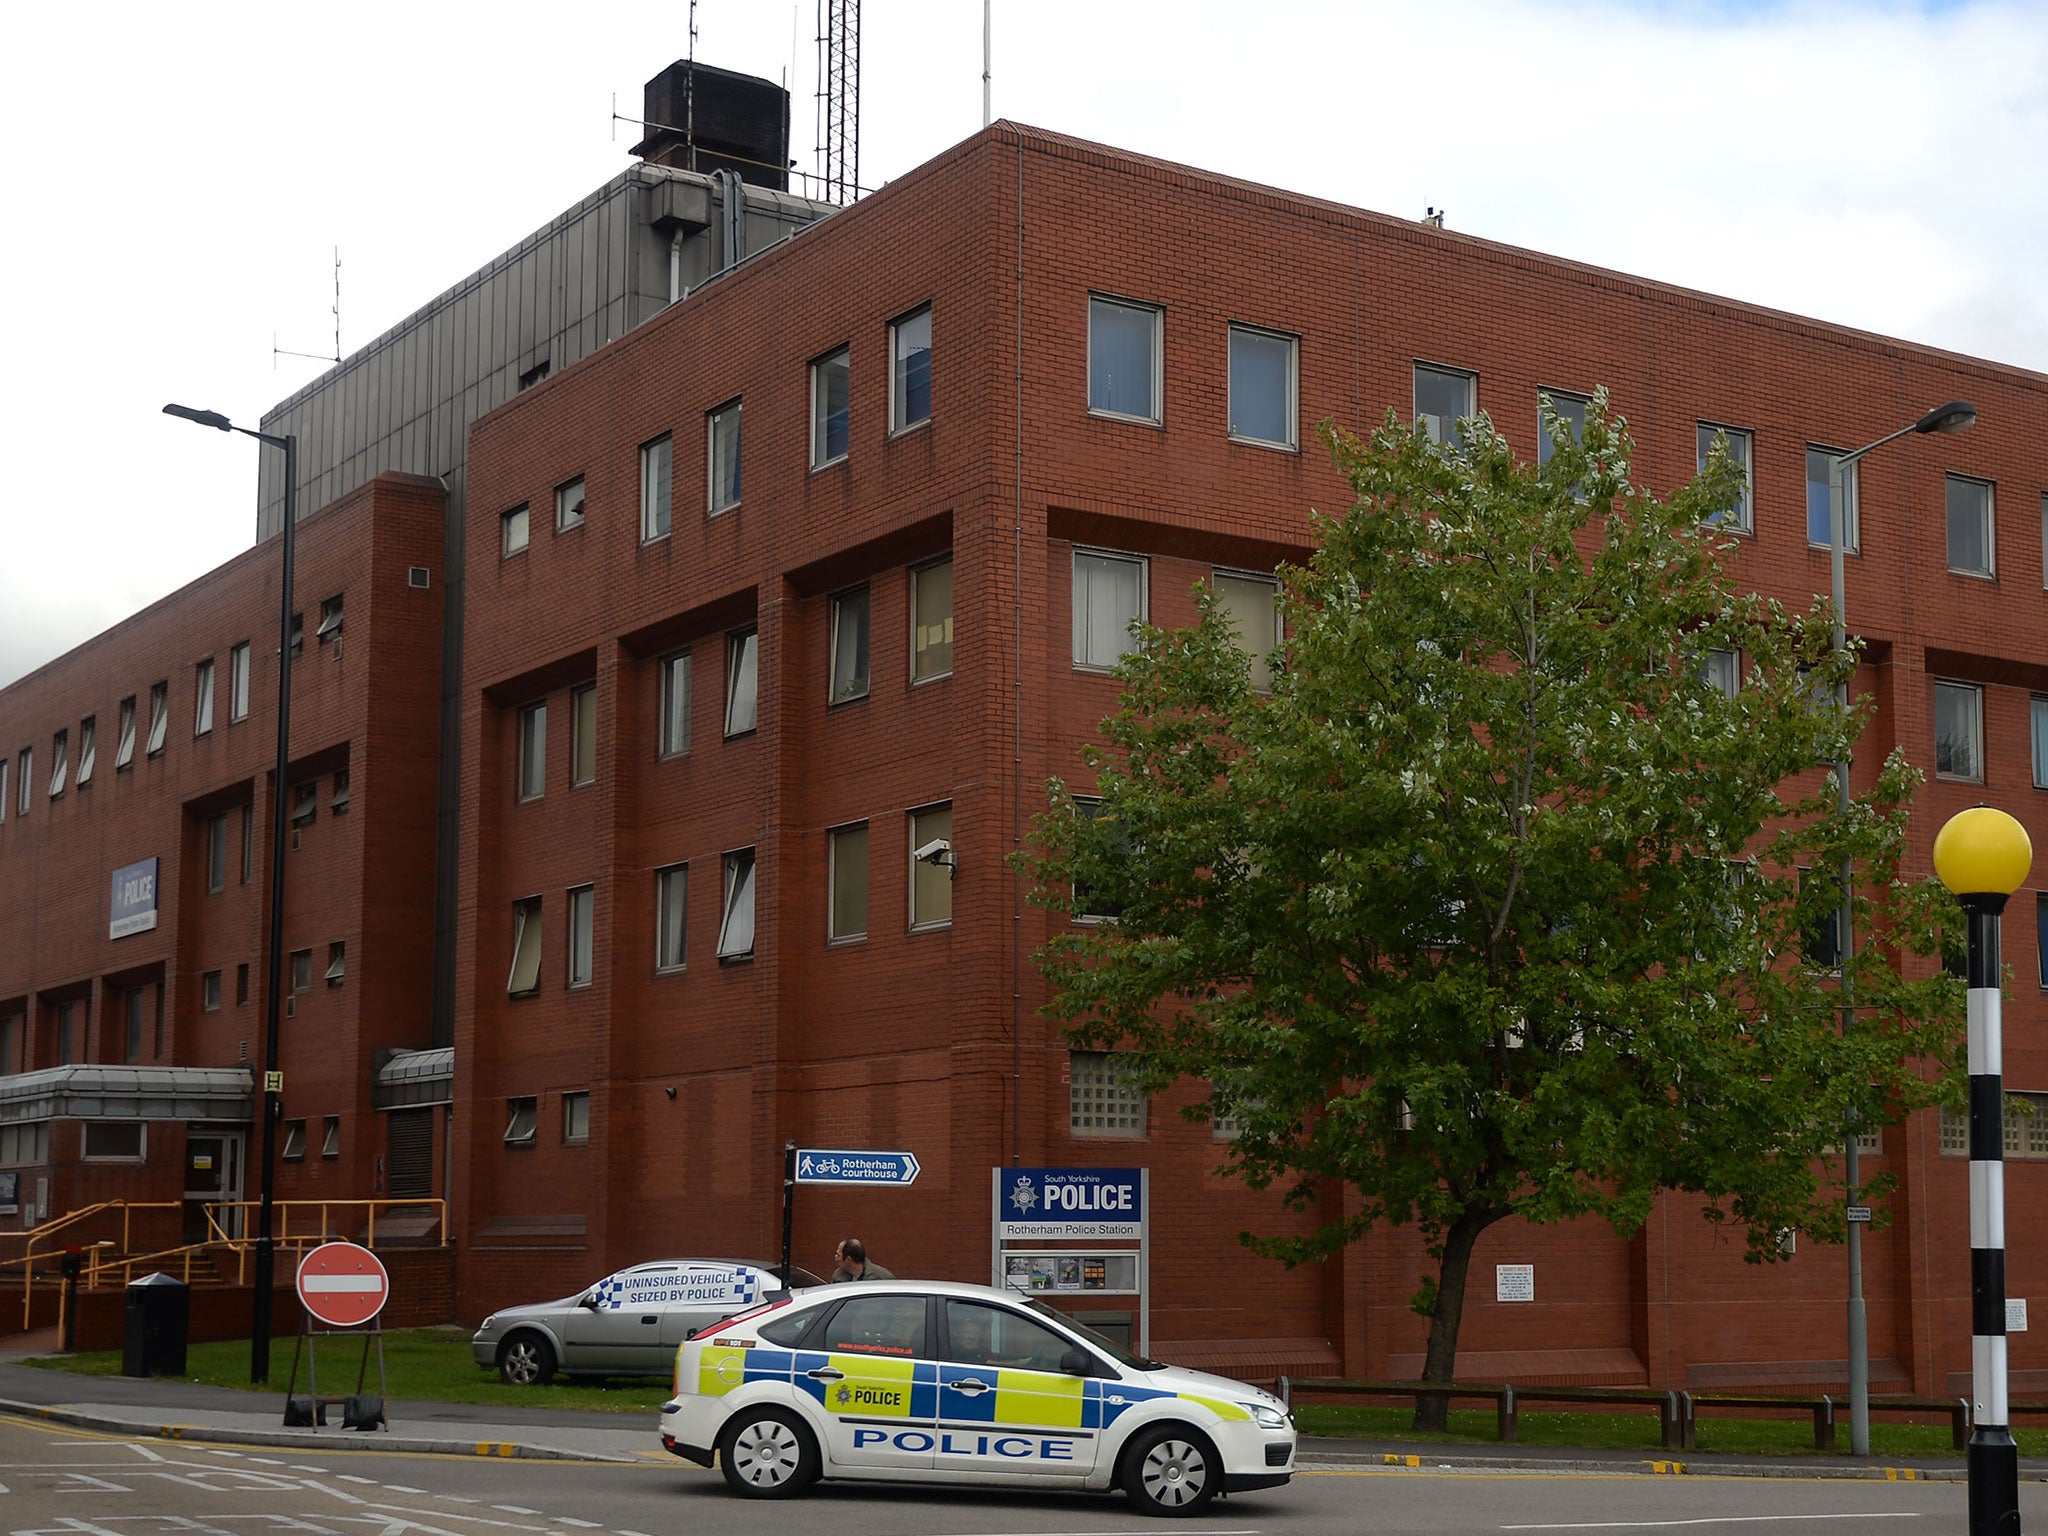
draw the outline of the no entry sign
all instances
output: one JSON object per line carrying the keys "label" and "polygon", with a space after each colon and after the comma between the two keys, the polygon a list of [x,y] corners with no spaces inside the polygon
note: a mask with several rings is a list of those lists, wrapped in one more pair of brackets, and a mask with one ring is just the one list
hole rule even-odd
{"label": "no entry sign", "polygon": [[296,1287],[301,1302],[309,1315],[332,1327],[356,1327],[375,1318],[389,1298],[390,1280],[380,1260],[370,1250],[349,1242],[330,1242],[309,1251],[297,1270]]}

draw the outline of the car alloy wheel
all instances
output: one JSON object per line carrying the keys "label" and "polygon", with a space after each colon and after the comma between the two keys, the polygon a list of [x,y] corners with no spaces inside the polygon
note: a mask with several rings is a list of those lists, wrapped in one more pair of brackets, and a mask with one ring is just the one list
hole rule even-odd
{"label": "car alloy wheel", "polygon": [[545,1385],[552,1379],[556,1368],[552,1350],[545,1340],[531,1334],[518,1334],[507,1340],[500,1348],[498,1358],[501,1379],[507,1384],[517,1386]]}
{"label": "car alloy wheel", "polygon": [[1205,1442],[1176,1425],[1152,1433],[1131,1450],[1126,1487],[1133,1504],[1146,1513],[1171,1516],[1193,1515],[1203,1509],[1215,1495],[1217,1468],[1215,1454]]}
{"label": "car alloy wheel", "polygon": [[728,1485],[744,1496],[763,1498],[787,1497],[803,1491],[818,1476],[819,1464],[815,1443],[807,1429],[787,1411],[769,1408],[745,1414],[722,1434],[720,1449],[721,1468]]}

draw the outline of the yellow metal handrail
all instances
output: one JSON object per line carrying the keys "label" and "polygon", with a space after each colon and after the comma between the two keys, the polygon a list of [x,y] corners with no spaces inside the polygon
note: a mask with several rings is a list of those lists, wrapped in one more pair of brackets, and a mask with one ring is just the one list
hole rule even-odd
{"label": "yellow metal handrail", "polygon": [[[357,1224],[353,1220],[338,1224],[330,1220],[330,1213],[362,1212],[366,1246],[376,1247],[377,1224],[380,1208],[387,1218],[398,1209],[430,1209],[435,1215],[442,1247],[450,1243],[445,1200],[437,1196],[399,1199],[284,1200],[273,1203],[273,1240],[276,1245],[302,1249],[331,1239]],[[230,1225],[241,1227],[244,1234],[255,1224],[251,1217],[261,1209],[257,1200],[210,1202],[205,1206],[212,1241],[238,1246],[251,1244],[254,1240],[245,1235],[231,1235],[227,1229]],[[230,1213],[244,1219],[232,1222],[222,1220]],[[292,1231],[295,1214],[301,1230]],[[307,1230],[309,1221],[318,1223]]]}
{"label": "yellow metal handrail", "polygon": [[178,1210],[181,1202],[134,1202],[115,1200],[103,1202],[77,1210],[41,1224],[27,1233],[23,1251],[18,1257],[0,1262],[0,1270],[20,1265],[23,1282],[23,1310],[22,1331],[26,1332],[31,1325],[34,1275],[37,1261],[55,1256],[56,1250],[47,1248],[38,1253],[38,1244],[48,1241],[65,1229],[105,1212],[116,1210],[121,1212],[121,1249],[127,1249],[131,1231],[130,1216],[134,1211]]}

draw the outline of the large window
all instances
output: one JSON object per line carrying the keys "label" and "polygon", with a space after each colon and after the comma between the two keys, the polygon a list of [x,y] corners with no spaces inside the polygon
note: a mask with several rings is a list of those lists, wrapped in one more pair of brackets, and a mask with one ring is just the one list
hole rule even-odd
{"label": "large window", "polygon": [[708,513],[715,514],[739,505],[742,493],[742,404],[736,399],[708,413],[707,423]]}
{"label": "large window", "polygon": [[850,381],[849,348],[841,347],[811,363],[811,433],[810,464],[814,470],[846,458],[850,443]]}
{"label": "large window", "polygon": [[926,305],[895,321],[890,327],[891,343],[891,432],[899,432],[928,421],[931,415],[931,307]]}
{"label": "large window", "polygon": [[1936,733],[1936,770],[1938,778],[1981,782],[1983,777],[1983,693],[1980,686],[1937,681],[1935,685]]}
{"label": "large window", "polygon": [[81,720],[77,768],[74,781],[81,790],[92,781],[96,759],[96,716],[86,716]]}
{"label": "large window", "polygon": [[952,882],[956,859],[952,850],[953,812],[950,803],[913,811],[909,817],[910,875],[910,925],[913,930],[947,926],[952,921]]}
{"label": "large window", "polygon": [[690,652],[686,649],[661,657],[658,663],[658,704],[659,714],[658,755],[665,757],[688,752],[690,744]]}
{"label": "large window", "polygon": [[[1833,523],[1831,509],[1833,493],[1832,473],[1843,456],[1840,451],[1808,445],[1806,452],[1806,479],[1807,537],[1810,544],[1824,548],[1831,547]],[[1859,463],[1852,462],[1842,467],[1843,547],[1851,552],[1859,549],[1859,523],[1857,509]]]}
{"label": "large window", "polygon": [[578,476],[555,487],[556,528],[558,533],[582,526],[585,520],[586,486],[585,477]]}
{"label": "large window", "polygon": [[1753,471],[1753,444],[1751,434],[1745,430],[1704,422],[1697,424],[1696,441],[1696,468],[1704,469],[1717,441],[1725,440],[1728,455],[1740,471],[1742,484],[1734,506],[1712,516],[1708,521],[1744,533],[1752,531]]}
{"label": "large window", "polygon": [[1946,479],[1946,496],[1948,567],[1952,572],[1989,577],[1995,573],[1993,486],[1988,482],[1950,474]]}
{"label": "large window", "polygon": [[1232,438],[1291,449],[1297,445],[1297,341],[1293,336],[1234,324],[1228,329],[1228,432]]}
{"label": "large window", "polygon": [[119,709],[116,766],[117,772],[130,767],[135,753],[137,701],[133,695],[121,700]]}
{"label": "large window", "polygon": [[831,829],[828,833],[829,895],[828,938],[834,942],[866,938],[868,925],[868,867],[869,827],[865,821],[857,824]]}
{"label": "large window", "polygon": [[153,758],[163,752],[167,741],[168,721],[168,681],[160,681],[152,686],[150,701],[151,720],[146,755]]}
{"label": "large window", "polygon": [[1074,554],[1072,615],[1073,661],[1079,667],[1107,669],[1114,666],[1136,647],[1129,626],[1146,615],[1146,563],[1140,558],[1077,549]]}
{"label": "large window", "polygon": [[1089,312],[1088,359],[1088,405],[1091,412],[1156,423],[1162,419],[1160,405],[1162,385],[1162,312],[1156,307],[1091,295]]}
{"label": "large window", "polygon": [[1476,376],[1469,372],[1418,363],[1413,368],[1413,385],[1415,420],[1433,444],[1462,447],[1464,440],[1458,422],[1476,415]]}
{"label": "large window", "polygon": [[1219,606],[1232,627],[1240,648],[1247,655],[1252,686],[1264,692],[1272,687],[1272,654],[1281,643],[1278,581],[1270,577],[1218,570],[1211,577]]}
{"label": "large window", "polygon": [[753,953],[755,930],[755,851],[750,848],[726,853],[723,860],[723,905],[717,955],[721,961],[750,959]]}
{"label": "large window", "polygon": [[672,459],[672,438],[669,433],[642,445],[640,452],[641,476],[641,540],[647,542],[668,537],[671,529]]}
{"label": "large window", "polygon": [[596,776],[596,684],[585,684],[571,689],[572,787],[592,784]]}
{"label": "large window", "polygon": [[913,569],[910,574],[910,613],[912,648],[912,683],[917,683],[951,674],[953,663],[953,561],[948,557]]}
{"label": "large window", "polygon": [[1074,1051],[1070,1053],[1070,1134],[1082,1137],[1143,1138],[1147,1129],[1147,1100],[1130,1082],[1117,1053]]}
{"label": "large window", "polygon": [[250,658],[250,642],[244,641],[232,647],[230,655],[230,724],[247,718],[249,710]]}
{"label": "large window", "polygon": [[657,970],[682,970],[686,962],[688,903],[688,864],[679,864],[656,870]]}
{"label": "large window", "polygon": [[587,987],[592,983],[594,958],[594,887],[586,885],[570,889],[567,894],[569,929],[567,985],[571,988]]}
{"label": "large window", "polygon": [[224,892],[226,882],[228,817],[224,811],[209,818],[206,825],[206,888],[209,895]]}
{"label": "large window", "polygon": [[508,995],[516,997],[532,995],[539,989],[542,951],[542,898],[535,896],[516,901],[513,907],[512,961],[508,977]]}
{"label": "large window", "polygon": [[758,631],[750,629],[728,635],[726,647],[727,667],[724,735],[734,737],[755,731],[758,723]]}
{"label": "large window", "polygon": [[1542,405],[1546,401],[1558,419],[1566,426],[1573,444],[1582,446],[1589,401],[1588,397],[1563,391],[1545,389],[1539,391],[1538,466],[1547,465],[1558,450],[1542,417]]}
{"label": "large window", "polygon": [[544,700],[525,706],[519,711],[518,729],[517,793],[520,801],[536,799],[544,795],[546,776],[546,740],[547,706]]}
{"label": "large window", "polygon": [[865,697],[870,690],[870,589],[864,585],[833,596],[830,602],[829,684],[828,703],[837,704]]}

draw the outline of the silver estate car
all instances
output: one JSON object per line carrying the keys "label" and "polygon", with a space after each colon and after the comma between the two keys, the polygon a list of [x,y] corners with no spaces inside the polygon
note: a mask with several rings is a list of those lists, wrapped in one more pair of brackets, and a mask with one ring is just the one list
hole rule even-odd
{"label": "silver estate car", "polygon": [[[501,1310],[488,1317],[472,1339],[473,1358],[480,1367],[495,1368],[505,1383],[541,1386],[558,1374],[669,1376],[678,1347],[694,1330],[745,1309],[785,1289],[779,1264],[717,1259],[679,1259],[638,1264],[606,1276],[574,1296]],[[823,1284],[817,1276],[793,1266],[790,1277],[798,1288]]]}

